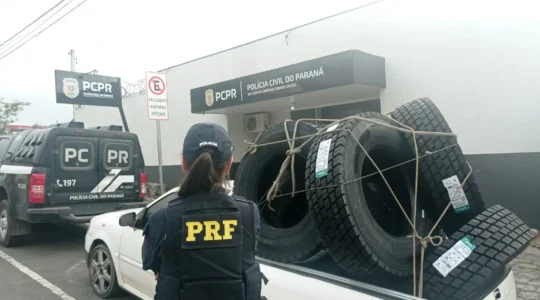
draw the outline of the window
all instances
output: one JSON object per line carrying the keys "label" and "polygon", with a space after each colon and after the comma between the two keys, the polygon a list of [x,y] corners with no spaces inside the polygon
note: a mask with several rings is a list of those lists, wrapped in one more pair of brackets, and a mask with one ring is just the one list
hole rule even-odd
{"label": "window", "polygon": [[292,110],[290,113],[291,118],[292,120],[307,119],[316,119],[317,117],[316,109],[305,109],[303,110]]}
{"label": "window", "polygon": [[7,151],[8,145],[9,147],[10,139],[8,138],[1,138],[0,141],[0,158],[3,158]]}
{"label": "window", "polygon": [[110,170],[115,169],[129,170],[131,168],[133,157],[133,152],[132,148],[130,144],[122,143],[114,143],[106,143],[104,147],[105,158],[104,161],[106,169]]}
{"label": "window", "polygon": [[380,100],[376,99],[374,100],[360,101],[358,102],[343,104],[329,106],[313,109],[297,110],[291,111],[291,119],[296,120],[304,118],[329,119],[339,119],[358,114],[364,112],[370,111],[377,112],[381,112]]}
{"label": "window", "polygon": [[158,211],[159,209],[167,207],[167,206],[169,203],[171,201],[178,198],[176,197],[178,197],[176,192],[174,192],[165,197],[159,201],[155,203],[150,207],[148,209],[146,215],[146,217],[148,217]]}
{"label": "window", "polygon": [[67,170],[93,170],[95,163],[95,157],[94,147],[92,143],[87,141],[72,140],[62,142],[60,156],[62,169]]}
{"label": "window", "polygon": [[359,102],[338,105],[323,107],[321,113],[321,118],[326,119],[339,119],[358,114],[364,112],[370,111],[377,112],[381,112],[380,104],[380,100],[376,99],[377,100],[371,100]]}

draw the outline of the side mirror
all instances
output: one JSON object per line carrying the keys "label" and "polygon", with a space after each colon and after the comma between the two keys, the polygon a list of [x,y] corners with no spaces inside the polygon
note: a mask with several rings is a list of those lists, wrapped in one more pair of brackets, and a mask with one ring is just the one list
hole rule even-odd
{"label": "side mirror", "polygon": [[119,220],[119,225],[123,227],[128,226],[132,226],[132,228],[135,224],[136,218],[136,214],[133,212],[129,213],[128,213],[121,216]]}

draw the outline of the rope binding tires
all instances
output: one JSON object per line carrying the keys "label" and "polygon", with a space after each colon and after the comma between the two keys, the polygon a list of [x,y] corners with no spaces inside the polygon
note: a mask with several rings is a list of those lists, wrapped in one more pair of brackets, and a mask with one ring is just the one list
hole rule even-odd
{"label": "rope binding tires", "polygon": [[[454,133],[446,125],[441,132],[429,131],[447,123],[433,104],[426,113],[441,122],[438,126],[422,127],[417,131],[419,124],[413,112],[406,116],[407,103],[387,116],[372,112],[346,117],[338,120],[312,119],[288,120],[261,133],[253,142],[245,141],[249,146],[240,164],[235,182],[235,193],[250,199],[255,199],[270,211],[280,210],[280,198],[300,202],[309,209],[304,218],[308,228],[304,233],[310,231],[307,247],[302,247],[303,240],[295,240],[295,249],[286,255],[272,247],[280,243],[277,239],[262,240],[263,257],[283,262],[299,263],[320,258],[327,251],[335,262],[342,268],[357,272],[382,273],[400,276],[413,276],[413,295],[422,297],[424,269],[432,275],[433,266],[424,264],[424,256],[430,255],[442,245],[446,237],[440,230],[451,236],[484,211],[484,205],[473,177],[471,168],[464,158]],[[434,157],[451,157],[459,162],[457,181],[445,182],[444,174],[431,181],[426,173],[439,165],[432,162]],[[463,194],[470,199],[469,212],[459,215],[451,194]],[[281,152],[280,159],[263,166],[267,155],[263,149],[267,147]],[[260,183],[256,172],[269,176],[256,193],[247,181]],[[309,122],[324,122],[330,124],[318,129],[310,125],[312,130],[303,130]],[[255,171],[246,172],[250,164],[258,165]],[[434,195],[439,195],[446,190],[446,198],[434,199]],[[425,99],[413,103],[431,103]],[[427,252],[430,245],[435,247]],[[446,141],[434,143],[429,141]]]}

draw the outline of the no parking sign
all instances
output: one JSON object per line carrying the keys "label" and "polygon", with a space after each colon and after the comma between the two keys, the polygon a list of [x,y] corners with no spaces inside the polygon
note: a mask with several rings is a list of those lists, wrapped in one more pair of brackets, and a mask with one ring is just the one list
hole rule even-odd
{"label": "no parking sign", "polygon": [[161,192],[162,194],[165,192],[163,182],[162,160],[161,137],[161,133],[160,120],[169,120],[168,113],[168,107],[167,84],[166,76],[167,75],[153,72],[146,72],[147,103],[148,111],[148,116],[150,120],[155,120],[156,122],[158,157],[159,176]]}
{"label": "no parking sign", "polygon": [[146,72],[147,103],[148,109],[148,116],[150,120],[168,120],[168,107],[167,84],[166,75],[158,73],[150,72]]}

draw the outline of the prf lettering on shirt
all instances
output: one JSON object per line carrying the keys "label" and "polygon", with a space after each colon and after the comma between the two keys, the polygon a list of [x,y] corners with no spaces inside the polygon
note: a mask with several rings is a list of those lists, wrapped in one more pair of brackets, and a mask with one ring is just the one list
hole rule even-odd
{"label": "prf lettering on shirt", "polygon": [[[231,219],[229,220],[222,220],[221,223],[217,221],[205,221],[201,222],[197,221],[189,221],[185,223],[187,230],[186,242],[194,242],[200,240],[200,236],[204,234],[203,239],[205,241],[211,241],[232,240],[233,237],[232,234],[235,230],[235,228],[238,224],[238,220]],[[222,234],[219,234],[221,230]]]}

